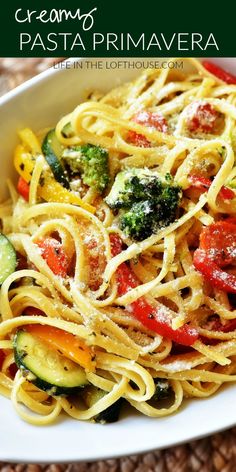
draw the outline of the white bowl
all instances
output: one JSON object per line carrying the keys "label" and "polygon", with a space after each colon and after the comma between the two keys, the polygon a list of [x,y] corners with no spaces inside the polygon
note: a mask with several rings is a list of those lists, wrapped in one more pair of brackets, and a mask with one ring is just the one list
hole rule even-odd
{"label": "white bowl", "polygon": [[[159,419],[148,418],[140,415],[131,410],[118,422],[110,425],[102,425],[80,422],[61,416],[57,423],[47,427],[36,427],[23,422],[16,414],[9,400],[0,397],[1,420],[0,425],[0,461],[27,462],[67,462],[98,459],[139,453],[154,449],[167,447],[207,435],[234,425],[236,421],[235,397],[236,387],[232,386],[223,389],[209,399],[192,400],[184,403],[179,412],[172,416]],[[108,90],[122,81],[126,81],[137,75],[139,71],[129,70],[97,70],[75,69],[74,65],[78,59],[68,61],[70,68],[49,70],[32,79],[0,99],[0,118],[1,180],[0,185],[1,192],[5,193],[5,179],[14,174],[12,163],[12,152],[17,141],[16,131],[27,125],[35,130],[55,124],[60,117],[74,108],[84,97],[84,89],[97,89]],[[225,59],[221,58],[213,60],[236,74],[236,59]],[[104,65],[108,59],[101,59]]]}

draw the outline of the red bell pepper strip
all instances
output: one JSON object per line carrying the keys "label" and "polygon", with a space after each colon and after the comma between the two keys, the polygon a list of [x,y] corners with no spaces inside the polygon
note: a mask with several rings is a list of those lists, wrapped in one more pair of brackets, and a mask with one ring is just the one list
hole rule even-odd
{"label": "red bell pepper strip", "polygon": [[230,331],[235,331],[236,329],[236,319],[231,319],[233,320],[229,320],[225,325],[221,325],[220,330],[221,331],[225,333],[232,332]]}
{"label": "red bell pepper strip", "polygon": [[[147,328],[166,338],[183,345],[189,346],[193,344],[198,338],[197,330],[187,325],[187,324],[175,330],[171,327],[171,319],[168,314],[168,313],[161,309],[154,307],[148,302],[144,296],[142,296],[125,308]],[[117,277],[118,295],[121,296],[139,285],[139,282],[135,275],[126,263],[122,263],[117,269],[116,275]],[[110,236],[112,255],[115,256],[119,254],[122,250],[122,242],[118,235],[112,233]]]}
{"label": "red bell pepper strip", "polygon": [[211,327],[212,330],[217,331],[223,332],[226,333],[233,331],[236,329],[236,319],[232,319],[227,321],[224,325],[221,323],[220,319],[218,319],[214,321]]}
{"label": "red bell pepper strip", "polygon": [[210,225],[204,229],[200,236],[200,248],[195,251],[193,259],[193,263],[196,269],[201,272],[204,277],[215,287],[228,293],[236,293],[236,276],[220,269],[236,262],[236,225],[233,218],[219,221]]}
{"label": "red bell pepper strip", "polygon": [[[203,326],[201,326],[205,329],[212,331],[220,331],[218,332],[228,333],[236,330],[236,319],[229,320],[223,325],[220,320],[219,318],[212,323],[210,323],[210,328],[207,324]],[[208,338],[205,336],[201,336],[201,339],[204,344],[211,345],[217,345],[221,340],[220,338],[216,339],[217,338]]]}
{"label": "red bell pepper strip", "polygon": [[2,366],[5,356],[4,352],[1,348],[0,353],[0,368],[1,370]]}
{"label": "red bell pepper strip", "polygon": [[231,223],[235,225],[236,225],[236,217],[231,216],[229,217],[224,221],[228,221],[226,222]]}
{"label": "red bell pepper strip", "polygon": [[68,272],[69,266],[69,260],[60,242],[54,238],[50,237],[45,238],[36,242],[41,251],[41,255],[54,274],[65,278]]}
{"label": "red bell pepper strip", "polygon": [[202,274],[211,285],[215,287],[228,293],[236,293],[236,276],[228,273],[219,268],[219,267],[214,261],[211,257],[209,257],[206,251],[202,249],[197,249],[194,254],[193,262],[194,266],[198,271],[202,273]]}
{"label": "red bell pepper strip", "polygon": [[135,132],[136,131],[130,130],[128,134],[128,141],[129,143],[138,147],[141,147],[146,148],[151,147],[151,144],[149,140],[143,135]]}
{"label": "red bell pepper strip", "polygon": [[199,101],[195,101],[188,107],[188,111],[186,119],[186,125],[189,131],[193,133],[212,133],[217,123],[217,121],[220,116],[219,112],[209,103],[203,103]]}
{"label": "red bell pepper strip", "polygon": [[24,308],[23,315],[26,316],[46,316],[44,312],[41,310],[32,306],[31,306]]}
{"label": "red bell pepper strip", "polygon": [[236,76],[224,70],[224,69],[213,63],[208,61],[203,61],[202,64],[206,70],[221,80],[227,83],[228,84],[236,84]]}
{"label": "red bell pepper strip", "polygon": [[236,262],[236,221],[234,222],[229,219],[221,220],[206,227],[202,232],[200,236],[200,248],[207,252],[207,255],[221,268]]}
{"label": "red bell pepper strip", "polygon": [[[212,181],[206,177],[192,174],[191,173],[188,177],[192,185],[191,186],[196,188],[203,193],[207,191],[210,187],[212,183]],[[236,197],[236,195],[234,191],[229,188],[225,186],[222,186],[221,191],[220,189],[219,195],[222,199],[227,200],[231,200]]]}
{"label": "red bell pepper strip", "polygon": [[29,190],[30,188],[28,183],[21,177],[20,176],[18,182],[17,186],[17,190],[20,195],[27,201],[29,201]]}
{"label": "red bell pepper strip", "polygon": [[[159,113],[151,112],[144,110],[137,113],[133,116],[132,121],[147,127],[158,130],[158,131],[166,133],[168,130],[168,126],[165,118]],[[150,141],[143,135],[135,132],[135,131],[130,130],[128,134],[128,141],[133,144],[140,147],[150,147],[151,145]]]}

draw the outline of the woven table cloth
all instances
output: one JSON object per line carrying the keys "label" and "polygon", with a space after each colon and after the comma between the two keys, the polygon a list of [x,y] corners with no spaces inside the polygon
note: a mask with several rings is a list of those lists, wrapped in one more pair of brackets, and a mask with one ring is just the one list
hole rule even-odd
{"label": "woven table cloth", "polygon": [[[0,472],[39,472],[43,471],[52,472],[140,472],[216,472],[236,472],[236,427],[227,431],[213,435],[209,437],[183,445],[145,454],[126,457],[114,460],[114,459],[89,463],[36,465],[34,464],[12,464],[0,463]],[[19,84],[37,74],[45,70],[63,58],[0,58],[0,95],[2,95]],[[234,404],[231,408],[235,408]]]}

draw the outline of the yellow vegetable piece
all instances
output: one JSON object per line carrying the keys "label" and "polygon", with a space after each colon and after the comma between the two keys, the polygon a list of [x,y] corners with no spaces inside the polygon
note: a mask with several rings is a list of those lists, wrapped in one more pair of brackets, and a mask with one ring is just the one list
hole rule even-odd
{"label": "yellow vegetable piece", "polygon": [[44,176],[44,181],[43,185],[38,188],[38,193],[42,198],[48,202],[68,203],[77,205],[83,208],[91,213],[95,213],[96,208],[87,203],[83,202],[83,200],[79,197],[63,187],[60,183],[55,181],[52,177],[48,176]]}
{"label": "yellow vegetable piece", "polygon": [[73,361],[77,363],[89,371],[95,371],[95,362],[91,359],[93,359],[93,353],[91,349],[86,345],[84,341],[78,338],[72,334],[65,331],[52,326],[38,325],[26,325],[26,330],[32,334],[38,337],[42,340],[50,345],[53,349],[61,351],[60,353]]}
{"label": "yellow vegetable piece", "polygon": [[[17,144],[14,155],[14,165],[19,175],[28,183],[30,183],[35,163],[35,155],[42,154],[41,148],[38,140],[34,133],[29,128],[25,128],[18,133],[23,143],[18,145]],[[42,173],[43,183],[38,188],[38,195],[42,197],[45,201],[50,202],[68,203],[77,205],[90,212],[91,213],[95,213],[96,209],[91,205],[82,201],[82,199],[65,188],[51,176],[44,173]]]}
{"label": "yellow vegetable piece", "polygon": [[27,128],[25,128],[20,131],[19,132],[18,134],[22,142],[22,143],[25,147],[28,150],[33,154],[43,153],[42,152],[41,147],[39,141],[36,136],[31,129]]}
{"label": "yellow vegetable piece", "polygon": [[21,177],[28,183],[30,182],[35,163],[35,159],[34,158],[25,148],[22,144],[20,144],[16,146],[14,154],[14,165],[16,170]]}

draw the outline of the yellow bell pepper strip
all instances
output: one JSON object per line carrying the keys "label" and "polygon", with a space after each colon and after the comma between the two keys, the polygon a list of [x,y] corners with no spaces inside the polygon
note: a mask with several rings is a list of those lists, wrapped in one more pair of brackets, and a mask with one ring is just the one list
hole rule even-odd
{"label": "yellow bell pepper strip", "polygon": [[[26,128],[18,133],[24,143],[16,146],[14,157],[14,165],[19,175],[23,178],[25,182],[30,183],[35,163],[35,159],[34,154],[41,154],[41,148],[36,136],[34,134],[30,129]],[[65,188],[48,173],[44,172],[42,175],[41,183],[38,188],[38,195],[46,201],[51,202],[67,203],[77,205],[94,214],[96,210],[93,206],[85,202],[78,196]]]}
{"label": "yellow bell pepper strip", "polygon": [[25,128],[18,132],[18,134],[22,142],[22,144],[17,145],[15,149],[14,158],[14,165],[19,175],[28,183],[30,182],[32,175],[35,163],[35,155],[42,153],[40,144],[37,138],[31,129]]}
{"label": "yellow bell pepper strip", "polygon": [[27,183],[29,183],[31,179],[35,163],[35,159],[32,155],[32,154],[28,152],[22,144],[20,144],[16,146],[14,154],[14,165],[17,172]]}
{"label": "yellow bell pepper strip", "polygon": [[63,355],[69,359],[77,363],[89,371],[94,371],[95,369],[94,355],[92,351],[84,342],[84,341],[75,336],[74,335],[63,330],[55,327],[37,324],[31,325],[25,326],[25,330],[48,344],[54,349],[59,351]]}
{"label": "yellow bell pepper strip", "polygon": [[38,139],[31,129],[27,128],[25,128],[18,132],[18,134],[25,148],[31,152],[33,154],[40,154],[42,153],[40,144]]}
{"label": "yellow bell pepper strip", "polygon": [[49,175],[44,175],[41,180],[41,184],[38,189],[38,193],[42,198],[48,202],[68,203],[77,205],[83,208],[91,213],[95,213],[96,209],[91,205],[85,202],[78,196],[74,194],[65,188],[58,182],[55,181],[54,178]]}

